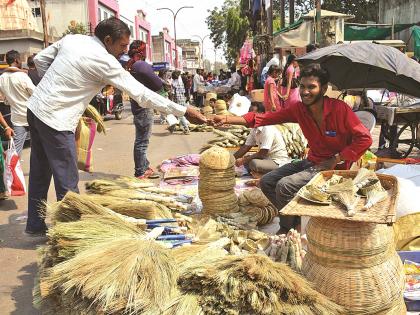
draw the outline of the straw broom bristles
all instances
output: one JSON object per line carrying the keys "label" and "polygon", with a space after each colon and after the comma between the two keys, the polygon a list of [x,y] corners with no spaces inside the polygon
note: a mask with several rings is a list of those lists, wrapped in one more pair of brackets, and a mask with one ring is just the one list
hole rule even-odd
{"label": "straw broom bristles", "polygon": [[163,311],[158,313],[160,315],[203,315],[205,314],[199,304],[198,301],[197,295],[191,294],[179,294],[170,301],[163,309]]}
{"label": "straw broom bristles", "polygon": [[145,235],[145,232],[133,224],[117,217],[116,216],[82,216],[82,220],[72,222],[60,223],[51,228],[48,232],[49,240],[49,244],[53,245],[57,251],[57,257],[61,259],[69,259],[79,252],[103,242],[107,242],[121,238],[138,238]]}
{"label": "straw broom bristles", "polygon": [[73,258],[51,268],[49,275],[41,279],[41,293],[44,298],[55,292],[79,292],[85,298],[91,301],[106,313],[141,313],[148,314],[148,312],[165,305],[173,294],[177,276],[175,263],[168,251],[155,242],[129,239],[121,239],[106,243],[102,243],[88,250],[82,251]]}
{"label": "straw broom bristles", "polygon": [[211,260],[206,264],[197,265],[190,268],[180,276],[178,283],[181,289],[188,293],[197,294],[200,305],[206,314],[218,314],[222,313],[235,314],[343,314],[342,308],[329,300],[311,288],[307,282],[284,264],[272,262],[268,257],[257,255],[250,255],[245,257],[228,256]]}

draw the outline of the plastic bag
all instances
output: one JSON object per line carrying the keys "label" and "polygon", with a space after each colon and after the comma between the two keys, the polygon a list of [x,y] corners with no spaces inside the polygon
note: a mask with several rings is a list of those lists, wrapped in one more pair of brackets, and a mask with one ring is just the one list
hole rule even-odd
{"label": "plastic bag", "polygon": [[93,162],[92,149],[93,143],[96,133],[96,124],[94,120],[90,118],[83,117],[79,120],[79,124],[76,130],[75,136],[76,142],[77,159],[78,169],[84,171],[88,172],[92,172],[93,168]]}
{"label": "plastic bag", "polygon": [[5,161],[5,170],[3,175],[6,192],[11,196],[20,196],[25,195],[26,191],[26,187],[24,175],[21,167],[19,155],[17,153],[14,142],[12,138],[8,143],[8,150],[4,153]]}

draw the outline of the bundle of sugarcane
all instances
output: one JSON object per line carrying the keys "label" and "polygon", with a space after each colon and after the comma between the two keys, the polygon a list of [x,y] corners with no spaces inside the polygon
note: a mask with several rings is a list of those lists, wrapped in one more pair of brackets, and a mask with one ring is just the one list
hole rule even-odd
{"label": "bundle of sugarcane", "polygon": [[244,144],[250,132],[249,128],[242,126],[234,126],[226,131],[223,131],[215,129],[212,131],[216,134],[217,138],[208,141],[206,145],[202,147],[201,151],[205,150],[212,146],[227,147],[236,147],[240,146]]}
{"label": "bundle of sugarcane", "polygon": [[[191,124],[190,122],[189,126],[189,130],[192,132],[210,132],[214,130],[214,128],[205,124],[195,125],[197,124]],[[181,125],[179,124],[175,126],[175,131],[183,131],[183,129]]]}
{"label": "bundle of sugarcane", "polygon": [[222,213],[238,212],[237,196],[234,191],[235,181],[234,158],[227,150],[218,147],[214,147],[207,150],[201,154],[199,167],[200,171],[198,190],[200,199],[202,201],[204,214],[215,215]]}
{"label": "bundle of sugarcane", "polygon": [[94,106],[90,105],[88,105],[84,113],[83,112],[83,116],[88,117],[94,120],[96,124],[97,128],[97,132],[101,133],[101,132],[105,134],[106,133],[106,129],[105,127],[103,118]]}
{"label": "bundle of sugarcane", "polygon": [[189,268],[187,272],[182,273],[178,281],[178,285],[183,292],[197,295],[199,304],[206,314],[308,314],[344,314],[343,309],[317,292],[301,277],[284,264],[272,262],[268,257],[260,255],[246,255],[244,256],[227,256],[210,260],[205,264],[198,264]]}
{"label": "bundle of sugarcane", "polygon": [[294,123],[288,123],[276,125],[277,129],[279,130],[283,137],[289,157],[294,158],[302,158],[305,152],[308,143],[301,130],[298,124]]}
{"label": "bundle of sugarcane", "polygon": [[76,256],[51,268],[40,279],[40,296],[47,301],[56,296],[58,301],[62,301],[63,296],[72,302],[63,307],[99,313],[126,314],[150,314],[169,302],[175,290],[177,275],[175,262],[168,250],[153,241],[120,238],[116,240],[101,243],[84,251],[79,252]]}

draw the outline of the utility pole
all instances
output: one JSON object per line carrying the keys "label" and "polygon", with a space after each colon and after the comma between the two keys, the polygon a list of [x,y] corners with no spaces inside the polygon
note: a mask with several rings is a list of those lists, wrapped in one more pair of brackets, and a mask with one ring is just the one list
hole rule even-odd
{"label": "utility pole", "polygon": [[295,7],[295,1],[293,0],[289,0],[289,25],[293,24],[294,23]]}
{"label": "utility pole", "polygon": [[40,0],[40,8],[42,21],[43,29],[44,47],[45,48],[49,46],[48,33],[47,23],[46,19],[45,0]]}
{"label": "utility pole", "polygon": [[194,35],[191,37],[198,37],[201,41],[201,62],[203,69],[204,67],[204,40],[211,35],[206,35],[203,37],[202,37],[198,35]]}
{"label": "utility pole", "polygon": [[280,23],[280,27],[281,29],[285,28],[285,0],[280,0],[280,19],[281,19]]}
{"label": "utility pole", "polygon": [[177,44],[176,25],[176,19],[178,12],[185,8],[193,8],[193,6],[184,6],[180,8],[175,12],[172,9],[168,8],[159,8],[156,10],[169,10],[173,15],[174,32],[175,50],[175,69],[179,66],[178,63],[178,55]]}
{"label": "utility pole", "polygon": [[267,31],[269,36],[271,37],[273,34],[273,0],[268,0],[269,2],[269,6],[267,14],[268,26]]}
{"label": "utility pole", "polygon": [[322,39],[321,30],[321,1],[319,0],[315,0],[316,8],[315,22],[316,28],[316,42],[317,44],[321,44]]}

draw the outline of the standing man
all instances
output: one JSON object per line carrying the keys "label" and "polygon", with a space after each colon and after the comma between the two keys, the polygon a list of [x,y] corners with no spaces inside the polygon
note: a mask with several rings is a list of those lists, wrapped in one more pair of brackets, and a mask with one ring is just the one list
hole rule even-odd
{"label": "standing man", "polygon": [[203,71],[204,73],[203,69],[197,69],[196,73],[193,78],[193,94],[196,107],[197,106],[202,106],[201,98],[202,97],[198,95],[198,87],[204,85],[204,80],[202,76]]}
{"label": "standing man", "polygon": [[241,87],[242,80],[239,68],[237,71],[235,67],[232,67],[231,70],[231,77],[228,81],[226,85],[232,88],[233,93],[236,93],[240,91]]}
{"label": "standing man", "polygon": [[[180,76],[180,71],[176,70],[172,73],[172,82],[174,101],[178,104],[183,106],[187,106],[186,102],[185,91],[185,90],[182,79]],[[184,117],[180,117],[180,123],[184,134],[188,134],[190,133],[189,128],[189,124],[188,120]]]}
{"label": "standing man", "polygon": [[27,103],[35,88],[35,86],[29,77],[27,73],[23,71],[19,71],[22,67],[20,55],[17,51],[12,50],[6,53],[6,61],[10,67],[6,69],[4,73],[0,77],[0,92],[4,95],[11,110],[11,120],[13,124],[14,137],[14,141],[17,153],[20,157],[29,129],[27,118]]}
{"label": "standing man", "polygon": [[178,116],[188,115],[191,119],[202,122],[206,121],[202,115],[192,108],[187,108],[174,103],[160,96],[146,88],[121,66],[117,59],[126,51],[129,42],[130,30],[126,24],[114,16],[100,22],[95,29],[95,36],[75,35],[69,35],[40,52],[34,60],[39,73],[42,79],[28,102],[28,121],[31,132],[32,148],[31,152],[29,182],[28,215],[26,234],[36,236],[45,235],[47,228],[43,218],[38,213],[39,209],[47,198],[51,178],[54,178],[57,199],[61,200],[68,191],[78,192],[78,175],[75,140],[74,132],[80,118],[89,102],[102,87],[108,84],[128,93],[130,97],[143,107],[148,108],[153,108],[159,111]]}
{"label": "standing man", "polygon": [[[136,131],[133,153],[134,156],[135,170],[134,176],[141,179],[152,178],[158,178],[159,174],[154,171],[150,166],[150,162],[147,158],[147,151],[151,134],[152,134],[153,118],[153,109],[140,107],[138,103],[134,99],[130,98],[131,108],[134,123]],[[146,49],[146,43],[139,40],[135,40],[130,45],[128,54],[130,58],[126,65],[126,68],[133,76],[137,80],[152,91],[157,92],[163,87],[163,82],[154,72],[152,67],[145,61]]]}
{"label": "standing man", "polygon": [[41,79],[36,68],[34,61],[33,62],[34,56],[29,56],[27,60],[28,70],[28,75],[32,81],[35,86],[37,86],[39,83]]}
{"label": "standing man", "polygon": [[[321,170],[333,170],[337,166],[341,169],[349,169],[352,162],[356,162],[372,144],[372,139],[370,133],[363,125],[347,104],[342,101],[324,96],[327,90],[329,77],[327,72],[318,65],[309,65],[301,72],[300,93],[302,100],[291,104],[286,108],[279,111],[262,114],[249,113],[241,117],[225,116],[215,116],[213,121],[217,124],[225,123],[246,125],[253,128],[263,126],[289,122],[299,123],[303,133],[308,141],[309,147],[308,158],[301,161],[288,163],[268,173],[261,178],[261,189],[271,202],[280,210],[293,198],[300,188],[307,184],[316,173]],[[299,217],[289,216],[281,216],[280,223],[283,232],[299,225]]]}

